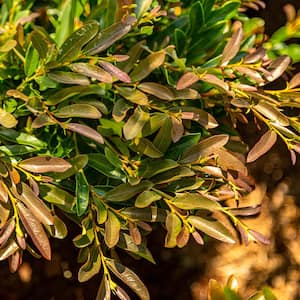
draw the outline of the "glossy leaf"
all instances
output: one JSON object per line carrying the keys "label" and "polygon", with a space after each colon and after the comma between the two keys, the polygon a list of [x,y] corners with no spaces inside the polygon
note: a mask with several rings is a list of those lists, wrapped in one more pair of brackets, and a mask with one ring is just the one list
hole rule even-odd
{"label": "glossy leaf", "polygon": [[53,71],[46,74],[51,79],[57,82],[65,84],[72,84],[85,85],[89,85],[90,82],[87,77],[80,74],[70,72],[62,71]]}
{"label": "glossy leaf", "polygon": [[99,63],[101,67],[114,77],[123,82],[127,83],[131,83],[131,79],[128,75],[128,74],[122,71],[122,70],[110,63],[105,61],[102,61]]}
{"label": "glossy leaf", "polygon": [[108,48],[113,44],[124,36],[131,30],[131,26],[136,22],[135,18],[131,16],[127,16],[124,20],[114,24],[100,32],[84,47],[83,52],[88,55],[93,55],[103,51]]}
{"label": "glossy leaf", "polygon": [[53,225],[54,219],[49,209],[40,198],[37,197],[33,191],[28,185],[23,182],[21,183],[22,187],[22,194],[17,197],[30,209],[32,214],[42,223],[46,225]]}
{"label": "glossy leaf", "polygon": [[128,87],[117,87],[117,91],[126,99],[136,104],[143,105],[147,105],[149,104],[148,99],[148,97],[142,92],[136,89],[132,89]]}
{"label": "glossy leaf", "polygon": [[54,114],[56,117],[61,118],[70,118],[75,117],[93,119],[98,119],[101,117],[101,113],[98,110],[98,109],[93,106],[89,104],[71,104],[58,109]]}
{"label": "glossy leaf", "polygon": [[268,70],[269,71],[271,72],[271,76],[266,77],[269,81],[273,81],[281,76],[287,68],[291,62],[291,58],[288,56],[281,56],[276,59],[269,65]]}
{"label": "glossy leaf", "polygon": [[95,275],[99,273],[101,266],[101,257],[97,248],[93,246],[89,252],[88,258],[85,264],[82,265],[78,272],[78,281],[81,282],[85,282],[92,278]]}
{"label": "glossy leaf", "polygon": [[12,239],[5,245],[5,246],[0,249],[0,261],[2,261],[6,259],[10,256],[14,254],[19,248],[18,244]]}
{"label": "glossy leaf", "polygon": [[104,142],[103,138],[100,133],[97,132],[97,131],[90,127],[86,125],[75,123],[69,123],[65,125],[67,129],[89,138],[95,141],[100,144],[103,144]]}
{"label": "glossy leaf", "polygon": [[25,56],[25,58],[24,69],[25,73],[28,77],[33,75],[35,72],[37,68],[39,61],[39,56],[37,51],[30,43],[30,45],[27,49]]}
{"label": "glossy leaf", "polygon": [[125,118],[128,111],[131,107],[131,105],[127,103],[128,102],[122,99],[120,99],[116,101],[113,107],[112,115],[114,120],[118,122],[120,122]]}
{"label": "glossy leaf", "polygon": [[52,157],[48,156],[38,156],[23,160],[19,163],[20,167],[30,172],[36,173],[53,172],[64,172],[70,169],[72,166],[69,162],[61,158]]}
{"label": "glossy leaf", "polygon": [[114,247],[118,242],[119,241],[121,225],[119,220],[118,218],[113,212],[109,211],[108,211],[107,215],[107,219],[105,222],[105,227],[104,238],[106,245],[110,248]]}
{"label": "glossy leaf", "polygon": [[50,260],[51,258],[51,250],[49,240],[41,224],[30,211],[29,209],[24,206],[21,202],[17,202],[17,206],[20,218],[27,232],[31,238],[34,244],[38,249],[42,255],[45,259]]}
{"label": "glossy leaf", "polygon": [[[139,169],[139,175],[144,178],[150,178],[160,173],[170,170],[179,166],[178,163],[173,160],[167,159],[156,159],[155,161],[147,159],[143,161],[142,162]],[[153,162],[155,163],[150,163]]]}
{"label": "glossy leaf", "polygon": [[151,158],[159,158],[163,156],[163,153],[158,149],[155,146],[151,141],[145,138],[141,138],[137,140],[135,140],[135,144],[131,144],[130,146],[131,149],[140,154],[143,154]]}
{"label": "glossy leaf", "polygon": [[133,82],[140,81],[148,76],[153,71],[159,67],[164,63],[165,57],[165,52],[161,51],[159,52],[155,52],[149,55],[138,64],[133,70],[130,74],[130,77]]}
{"label": "glossy leaf", "polygon": [[228,141],[230,136],[223,134],[220,135],[215,135],[205,139],[201,141],[197,144],[193,146],[183,154],[181,159],[181,163],[190,163],[194,162],[198,160],[202,157],[208,156],[225,145]]}
{"label": "glossy leaf", "polygon": [[97,33],[99,28],[99,25],[95,20],[88,22],[76,31],[69,36],[62,45],[59,52],[59,58],[58,56],[59,61],[68,61],[72,60],[77,57],[82,47],[90,41]]}
{"label": "glossy leaf", "polygon": [[40,187],[40,196],[45,200],[50,203],[57,205],[61,209],[64,211],[69,212],[73,212],[73,208],[75,204],[75,198],[71,194],[64,190],[52,184],[45,183],[41,183],[39,187]]}
{"label": "glossy leaf", "polygon": [[108,268],[113,272],[113,274],[116,276],[132,289],[140,298],[142,300],[150,300],[150,296],[148,291],[146,287],[142,281],[140,279],[133,271],[119,263],[114,260],[106,260]]}
{"label": "glossy leaf", "polygon": [[122,210],[122,214],[123,214],[133,219],[136,219],[141,221],[150,222],[164,222],[167,214],[166,211],[155,206],[149,206],[151,207],[143,208],[138,208],[132,207],[126,208]]}
{"label": "glossy leaf", "polygon": [[189,87],[193,84],[199,81],[199,76],[192,72],[188,72],[184,74],[183,74],[178,81],[176,87],[177,90],[181,90],[185,88]]}
{"label": "glossy leaf", "polygon": [[110,300],[111,298],[111,291],[108,280],[107,280],[106,276],[102,276],[102,278],[101,283],[97,292],[96,300]]}
{"label": "glossy leaf", "polygon": [[128,119],[123,128],[123,132],[125,139],[129,140],[134,138],[140,135],[143,128],[143,127],[148,119],[149,118],[149,114],[144,111],[139,107],[137,107],[134,112],[132,116]]}
{"label": "glossy leaf", "polygon": [[167,216],[166,220],[166,224],[167,234],[165,240],[165,247],[170,248],[172,248],[176,246],[177,244],[177,237],[179,234],[181,230],[181,221],[179,217],[174,213],[169,213]]}
{"label": "glossy leaf", "polygon": [[75,190],[76,198],[76,212],[78,216],[82,216],[86,211],[89,203],[89,184],[87,180],[83,171],[82,170],[77,173],[75,177],[76,181],[76,192]]}
{"label": "glossy leaf", "polygon": [[292,89],[299,86],[300,84],[300,73],[296,73],[298,74],[295,74],[289,82],[288,84],[288,88],[291,89]]}
{"label": "glossy leaf", "polygon": [[230,39],[226,45],[223,51],[222,56],[222,62],[221,60],[222,65],[226,65],[230,60],[236,56],[239,51],[243,37],[243,33],[242,26],[235,31]]}
{"label": "glossy leaf", "polygon": [[33,47],[35,48],[38,53],[40,58],[43,59],[45,59],[47,55],[48,51],[48,42],[44,37],[38,30],[34,30],[31,35],[31,39]]}
{"label": "glossy leaf", "polygon": [[136,207],[141,208],[147,207],[152,204],[152,203],[161,199],[161,196],[155,192],[153,191],[144,191],[136,198],[135,205]]}
{"label": "glossy leaf", "polygon": [[149,181],[144,180],[146,181],[142,181],[138,184],[133,186],[128,183],[120,185],[107,192],[104,196],[106,200],[114,202],[119,202],[128,200],[132,198],[138,194],[146,190],[151,188],[153,184]]}
{"label": "glossy leaf", "polygon": [[183,226],[181,230],[177,236],[176,241],[177,246],[180,248],[182,248],[187,245],[188,241],[189,241],[190,233],[188,229],[184,226]]}
{"label": "glossy leaf", "polygon": [[223,225],[220,222],[216,221],[211,221],[198,216],[189,216],[187,220],[192,225],[197,229],[205,233],[210,236],[219,240],[227,243],[234,244],[235,242],[229,230]]}
{"label": "glossy leaf", "polygon": [[259,140],[253,147],[248,154],[247,159],[247,163],[252,162],[254,161],[260,157],[272,148],[272,147],[276,142],[277,138],[277,134],[273,131],[272,130],[268,130]]}
{"label": "glossy leaf", "polygon": [[138,18],[142,17],[145,12],[149,9],[153,1],[154,0],[137,0],[136,3],[135,13],[137,17]]}
{"label": "glossy leaf", "polygon": [[63,239],[67,236],[68,232],[67,226],[66,225],[59,217],[55,216],[54,217],[54,223],[50,228],[49,230],[51,235],[52,236],[58,239]]}
{"label": "glossy leaf", "polygon": [[222,206],[217,202],[204,196],[204,195],[197,193],[186,193],[178,195],[173,199],[173,203],[176,207],[187,210],[194,209],[204,209],[213,211],[216,210],[221,210]]}
{"label": "glossy leaf", "polygon": [[45,148],[46,144],[45,142],[39,139],[33,135],[27,133],[19,132],[15,130],[6,128],[0,127],[0,137],[4,139],[5,140],[18,144],[31,146],[37,148]]}
{"label": "glossy leaf", "polygon": [[111,74],[105,71],[101,68],[95,65],[93,65],[86,63],[74,63],[70,65],[71,70],[73,71],[81,74],[88,77],[97,79],[98,81],[106,83],[112,83],[113,80]]}
{"label": "glossy leaf", "polygon": [[222,287],[216,280],[212,279],[209,281],[208,294],[208,300],[227,300],[227,298],[224,293]]}

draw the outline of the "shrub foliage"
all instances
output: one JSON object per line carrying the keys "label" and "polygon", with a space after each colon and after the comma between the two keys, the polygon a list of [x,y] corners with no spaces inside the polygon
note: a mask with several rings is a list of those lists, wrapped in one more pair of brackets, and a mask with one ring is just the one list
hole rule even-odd
{"label": "shrub foliage", "polygon": [[[8,259],[11,272],[16,271],[22,262],[22,253],[26,250],[34,256],[51,259],[50,237],[61,239],[67,236],[67,228],[63,221],[67,217],[78,225],[78,234],[72,241],[79,250],[78,261],[81,265],[77,279],[82,282],[99,273],[101,280],[97,299],[110,299],[111,291],[122,299],[129,298],[118,282],[123,281],[143,300],[149,299],[148,290],[139,277],[117,257],[124,251],[154,263],[154,259],[147,247],[147,236],[157,222],[166,229],[165,248],[184,247],[191,237],[202,245],[208,236],[228,243],[257,241],[265,245],[269,240],[255,230],[247,227],[240,218],[259,213],[259,207],[249,207],[243,203],[243,196],[252,190],[254,183],[248,175],[245,163],[254,161],[268,151],[281,138],[291,153],[292,162],[296,161],[296,152],[300,151],[300,121],[296,112],[298,106],[300,77],[296,74],[282,90],[272,90],[264,86],[283,75],[292,60],[274,49],[274,43],[284,43],[288,35],[265,42],[262,20],[248,18],[243,12],[246,7],[256,8],[263,5],[262,1],[182,1],[180,5],[173,1],[54,0],[44,5],[39,1],[4,0],[1,5],[0,26],[0,87],[1,91],[0,124],[0,260]],[[235,129],[240,122],[247,124],[249,120],[264,130],[250,151]]]}

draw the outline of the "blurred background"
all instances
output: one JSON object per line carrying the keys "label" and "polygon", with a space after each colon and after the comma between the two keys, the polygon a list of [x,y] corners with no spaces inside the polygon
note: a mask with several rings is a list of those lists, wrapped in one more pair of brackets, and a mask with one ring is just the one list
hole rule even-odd
{"label": "blurred background", "polygon": [[[234,245],[227,245],[214,241],[210,241],[203,246],[196,245],[192,240],[184,249],[163,249],[165,231],[157,229],[151,236],[149,241],[150,249],[159,265],[152,265],[144,261],[134,261],[129,257],[125,257],[125,263],[129,265],[138,273],[150,290],[151,299],[206,300],[206,291],[209,279],[214,278],[224,284],[232,273],[238,278],[241,294],[248,297],[255,290],[266,284],[272,287],[279,300],[295,300],[300,299],[300,199],[300,185],[297,181],[300,177],[300,157],[295,166],[291,165],[289,152],[279,141],[271,151],[250,166],[251,172],[258,184],[256,189],[247,198],[253,204],[262,202],[262,211],[258,218],[244,220],[250,227],[258,230],[270,238],[271,243],[268,247],[252,243],[248,246]],[[72,237],[76,235],[70,231],[69,238],[63,241],[52,240],[53,258],[51,262],[33,259],[26,253],[24,257],[24,263],[16,274],[10,274],[6,262],[0,262],[0,299],[9,300],[61,300],[86,300],[95,299],[97,288],[101,278],[95,276],[90,282],[83,284],[78,284],[76,275],[79,267],[76,262],[77,251],[72,245]],[[248,12],[252,16],[262,16],[266,22],[266,33],[270,35],[286,22],[283,6],[289,3],[300,9],[300,0],[268,0],[266,10]],[[241,133],[246,139],[255,142],[261,134],[255,127],[247,125],[247,128],[240,127]],[[298,64],[293,72],[300,71]]]}

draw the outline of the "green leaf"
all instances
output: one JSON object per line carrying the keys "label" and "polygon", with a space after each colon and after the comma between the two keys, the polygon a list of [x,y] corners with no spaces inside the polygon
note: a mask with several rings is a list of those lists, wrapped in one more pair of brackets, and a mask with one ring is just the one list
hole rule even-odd
{"label": "green leaf", "polygon": [[101,113],[98,110],[98,109],[93,106],[89,104],[72,104],[60,108],[54,112],[54,115],[59,118],[70,118],[75,117],[93,119],[98,119],[101,117]]}
{"label": "green leaf", "polygon": [[118,179],[123,181],[125,179],[125,175],[119,170],[116,169],[107,159],[104,154],[98,153],[92,153],[88,155],[89,160],[88,165],[97,171],[106,176],[110,178],[113,178]]}
{"label": "green leaf", "polygon": [[83,52],[88,55],[93,55],[103,51],[108,48],[113,44],[124,36],[131,30],[131,26],[136,22],[135,18],[131,16],[127,16],[125,19],[119,22],[114,24],[107,28],[102,31],[99,32],[93,40],[92,40],[84,47]]}
{"label": "green leaf", "polygon": [[150,159],[147,159],[143,160],[139,168],[139,176],[140,176],[144,178],[150,178],[158,174],[175,168],[179,166],[178,163],[172,160],[168,159],[156,159],[154,160]]}
{"label": "green leaf", "polygon": [[235,241],[230,232],[226,227],[219,222],[217,221],[211,221],[198,216],[189,216],[187,219],[189,223],[195,227],[197,229],[205,233],[210,236],[219,240],[228,243],[233,244],[236,242]]}
{"label": "green leaf", "polygon": [[41,34],[38,30],[34,30],[31,34],[31,39],[33,47],[36,49],[41,59],[45,59],[47,55],[48,51],[48,42],[45,38],[43,34]]}
{"label": "green leaf", "polygon": [[203,25],[204,25],[206,21],[206,17],[203,5],[202,2],[204,1],[198,1],[191,5],[191,6],[189,14],[189,23],[191,34],[191,35],[196,34],[196,32],[200,30]]}
{"label": "green leaf", "polygon": [[174,198],[172,203],[177,207],[181,209],[189,210],[192,209],[204,209],[213,211],[216,210],[221,210],[222,206],[217,202],[202,195],[198,193],[186,193],[178,195]]}
{"label": "green leaf", "polygon": [[208,293],[208,300],[228,300],[225,295],[222,287],[216,280],[212,279],[211,278],[209,282]]}
{"label": "green leaf", "polygon": [[1,125],[6,128],[11,128],[16,126],[18,122],[18,121],[12,114],[1,108],[0,109],[0,125]]}
{"label": "green leaf", "polygon": [[145,112],[138,106],[135,110],[132,116],[128,119],[123,128],[123,132],[124,136],[127,140],[133,139],[141,134],[142,129],[149,117],[149,114]]}
{"label": "green leaf", "polygon": [[119,263],[114,260],[106,260],[107,265],[108,267],[114,274],[116,276],[132,289],[140,298],[142,300],[150,300],[150,296],[148,291],[146,287],[140,279],[133,271]]}
{"label": "green leaf", "polygon": [[59,53],[58,60],[62,62],[67,61],[71,61],[75,59],[77,57],[81,50],[83,46],[89,42],[97,33],[99,28],[99,24],[96,21],[92,20],[83,25],[83,26],[69,36],[66,40],[62,45],[59,51]]}
{"label": "green leaf", "polygon": [[140,139],[133,141],[136,143],[134,144],[130,144],[130,148],[134,151],[140,154],[143,154],[149,157],[154,158],[159,158],[163,156],[163,153],[156,148],[151,141],[145,138],[140,138]]}
{"label": "green leaf", "polygon": [[154,146],[160,151],[163,153],[165,153],[170,145],[172,141],[171,133],[172,129],[172,122],[170,118],[166,118],[162,126],[159,131],[155,137],[153,141]]}
{"label": "green leaf", "polygon": [[17,41],[15,40],[7,40],[0,48],[0,52],[4,53],[8,52],[17,46]]}
{"label": "green leaf", "polygon": [[136,2],[135,13],[137,17],[138,18],[142,17],[145,12],[147,12],[147,11],[150,7],[153,1],[154,0],[137,0]]}
{"label": "green leaf", "polygon": [[177,237],[179,234],[181,230],[181,227],[182,223],[179,217],[174,213],[169,213],[167,216],[166,220],[166,224],[167,234],[165,240],[165,247],[170,248],[172,248],[176,246],[177,244]]}
{"label": "green leaf", "polygon": [[99,251],[97,247],[92,247],[89,252],[88,254],[88,258],[84,265],[82,265],[78,272],[78,281],[81,282],[85,282],[92,278],[92,277],[100,272],[101,264],[101,257],[99,253]]}
{"label": "green leaf", "polygon": [[164,63],[165,59],[165,52],[161,51],[159,52],[155,52],[150,54],[137,65],[130,74],[130,77],[133,82],[140,81],[148,76],[153,71],[159,67]]}
{"label": "green leaf", "polygon": [[147,222],[164,222],[167,214],[166,210],[159,208],[155,206],[150,206],[152,207],[140,208],[132,207],[126,208],[122,210],[122,214],[123,214],[133,219],[134,219]]}
{"label": "green leaf", "polygon": [[136,207],[141,208],[147,207],[152,204],[152,203],[161,199],[162,198],[160,195],[153,191],[144,191],[136,198],[135,205]]}
{"label": "green leaf", "polygon": [[46,156],[38,156],[30,158],[21,161],[19,164],[20,167],[30,172],[36,173],[53,172],[64,172],[70,169],[72,166],[70,163],[65,160],[61,158],[52,157]]}
{"label": "green leaf", "polygon": [[98,224],[102,224],[106,221],[108,213],[107,214],[107,210],[104,204],[99,200],[95,197],[93,198],[93,202],[94,202],[97,214],[97,222]]}
{"label": "green leaf", "polygon": [[147,260],[152,263],[156,263],[155,262],[151,253],[147,247],[146,248],[145,242],[140,243],[142,244],[136,245],[133,240],[131,236],[123,232],[121,232],[119,241],[117,245],[119,247],[124,250],[128,251],[134,254]]}
{"label": "green leaf", "polygon": [[102,96],[105,94],[105,90],[100,87],[97,85],[89,85],[87,86],[74,86],[58,90],[57,92],[52,94],[47,98],[46,103],[48,105],[55,105],[77,95],[83,96],[91,94]]}
{"label": "green leaf", "polygon": [[77,1],[75,0],[66,0],[62,5],[61,9],[60,22],[61,22],[56,31],[56,41],[59,46],[60,46],[73,31],[74,27],[74,23],[76,10],[76,6]]}
{"label": "green leaf", "polygon": [[51,176],[52,177],[56,179],[61,180],[66,179],[74,175],[81,170],[87,165],[88,161],[88,156],[84,154],[79,154],[69,159],[68,162],[71,166],[68,170],[60,173],[52,173]]}
{"label": "green leaf", "polygon": [[78,216],[82,216],[86,211],[89,203],[89,185],[85,176],[84,172],[82,170],[77,173],[75,178],[76,180],[76,212]]}
{"label": "green leaf", "polygon": [[153,185],[150,181],[142,181],[138,184],[133,186],[128,183],[124,184],[120,184],[120,185],[105,193],[104,198],[109,201],[115,202],[119,202],[128,200],[132,198],[138,194],[146,190],[150,189]]}
{"label": "green leaf", "polygon": [[113,212],[109,211],[107,213],[107,219],[105,222],[105,226],[104,239],[106,244],[109,248],[113,248],[118,242],[119,241],[121,225],[119,220],[118,218]]}
{"label": "green leaf", "polygon": [[193,134],[188,134],[184,136],[176,143],[169,148],[167,154],[166,152],[166,157],[175,160],[177,160],[182,154],[183,153],[193,146],[199,142],[201,135],[200,133],[197,133]]}
{"label": "green leaf", "polygon": [[71,64],[70,67],[72,71],[76,72],[88,77],[97,79],[98,81],[106,83],[112,83],[113,80],[111,75],[107,72],[105,71],[101,68],[97,66],[86,63],[73,63],[75,64]]}
{"label": "green leaf", "polygon": [[127,103],[128,102],[123,99],[118,99],[115,103],[113,107],[112,115],[114,120],[117,122],[120,122],[125,118],[128,111],[131,107],[131,105]]}
{"label": "green leaf", "polygon": [[172,169],[155,176],[153,180],[157,183],[162,184],[162,183],[166,183],[181,179],[181,178],[188,177],[196,175],[195,174],[190,168],[186,167],[179,166],[179,167]]}
{"label": "green leaf", "polygon": [[24,69],[25,73],[28,77],[33,75],[35,72],[39,63],[39,55],[36,49],[30,43],[30,45],[27,49],[25,56],[25,58]]}
{"label": "green leaf", "polygon": [[183,154],[180,161],[182,163],[191,163],[196,161],[202,158],[210,155],[222,147],[225,146],[229,139],[229,136],[224,134],[219,134],[221,135],[215,135],[205,139],[201,141],[197,144],[193,146],[185,152]]}
{"label": "green leaf", "polygon": [[116,87],[117,91],[126,99],[136,104],[143,105],[148,105],[148,98],[145,94],[138,90],[127,87]]}
{"label": "green leaf", "polygon": [[75,205],[75,197],[74,197],[69,193],[62,189],[52,184],[45,183],[41,183],[39,186],[40,190],[40,196],[45,200],[50,203],[57,205],[58,207],[64,211],[71,213],[73,212],[73,208]]}
{"label": "green leaf", "polygon": [[54,216],[54,223],[52,226],[48,226],[48,230],[50,233],[52,237],[59,239],[63,239],[67,236],[68,232],[66,224],[59,218],[56,216]]}
{"label": "green leaf", "polygon": [[51,79],[57,82],[67,84],[68,84],[89,85],[90,81],[89,80],[86,76],[79,74],[70,72],[60,71],[53,71],[46,74]]}

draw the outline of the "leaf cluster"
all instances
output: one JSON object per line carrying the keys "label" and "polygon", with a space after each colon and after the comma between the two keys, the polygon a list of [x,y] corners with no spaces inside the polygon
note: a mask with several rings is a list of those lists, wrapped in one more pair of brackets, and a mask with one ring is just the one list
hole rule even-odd
{"label": "leaf cluster", "polygon": [[[97,299],[110,299],[111,291],[121,299],[128,299],[128,295],[115,280],[120,279],[142,299],[150,299],[147,288],[133,271],[121,264],[115,249],[155,262],[147,246],[147,236],[156,222],[166,229],[165,247],[184,247],[192,237],[200,245],[209,237],[233,244],[239,239],[246,245],[253,240],[268,245],[268,239],[245,224],[241,218],[258,214],[259,207],[250,207],[242,198],[253,189],[254,183],[247,170],[246,162],[252,162],[268,151],[279,137],[285,142],[295,163],[300,141],[298,115],[286,114],[287,109],[298,109],[300,75],[295,75],[283,90],[269,90],[264,86],[280,77],[292,62],[288,56],[280,56],[271,60],[262,46],[261,32],[244,13],[240,1],[183,1],[181,7],[168,0],[162,8],[154,1],[67,1],[55,1],[47,7],[40,8],[37,1],[3,1],[0,19],[0,79],[1,83],[0,116],[0,260],[9,259],[10,269],[15,272],[22,261],[22,254],[25,249],[37,257],[52,258],[49,237],[64,238],[67,234],[66,224],[57,215],[64,215],[78,224],[79,231],[73,242],[79,250],[78,261],[81,265],[77,279],[82,282],[99,273],[103,274]],[[267,129],[247,155],[248,147],[240,138],[236,129],[238,122],[247,123],[252,117],[257,125]]]}

